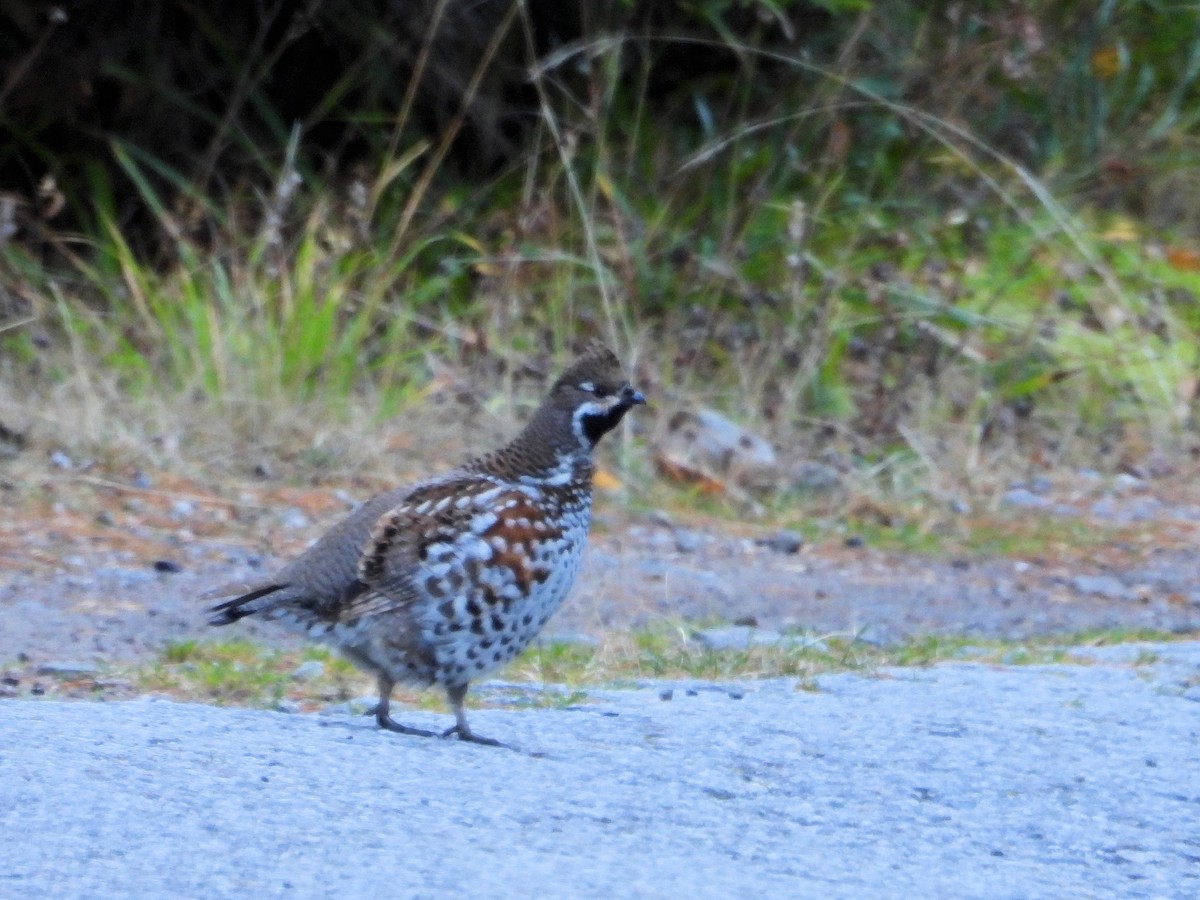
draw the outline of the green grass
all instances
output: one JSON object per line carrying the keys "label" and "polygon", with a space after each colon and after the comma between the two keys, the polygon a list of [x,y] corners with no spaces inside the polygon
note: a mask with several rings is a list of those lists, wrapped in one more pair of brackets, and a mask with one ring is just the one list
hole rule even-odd
{"label": "green grass", "polygon": [[[721,29],[718,3],[695,13],[713,27],[712,49],[734,50],[741,66],[701,81],[665,115],[623,67],[625,38],[566,48],[532,70],[542,116],[528,156],[490,180],[468,182],[442,165],[448,140],[415,139],[404,120],[377,135],[357,183],[317,183],[297,131],[278,135],[278,153],[255,152],[263,195],[238,187],[221,193],[128,143],[112,142],[110,166],[92,165],[79,201],[83,235],[50,233],[44,247],[0,243],[0,262],[17,296],[32,299],[29,318],[0,327],[5,373],[43,439],[98,455],[115,444],[150,445],[166,431],[192,429],[179,444],[202,465],[271,433],[299,461],[329,453],[308,422],[376,429],[383,418],[418,416],[435,384],[474,381],[511,412],[585,335],[601,334],[637,365],[664,420],[677,405],[714,405],[800,454],[840,453],[863,481],[898,495],[984,492],[1030,462],[1113,467],[1128,441],[1184,447],[1193,428],[1189,388],[1200,356],[1200,273],[1170,263],[1163,246],[1192,240],[1184,220],[1165,227],[1090,197],[1100,154],[1113,145],[1166,172],[1192,159],[1198,53],[1183,29],[1159,29],[1156,10],[1107,4],[1085,16],[1085,39],[1030,61],[1053,79],[1016,81],[996,95],[995,122],[979,122],[963,97],[938,85],[918,91],[926,48],[932,14],[920,7],[871,5],[864,41],[892,41],[877,72],[852,54],[836,66],[741,43]],[[149,255],[123,224],[130,190],[149,219],[158,250]],[[1021,159],[999,146],[1005,116],[1019,123],[1030,152]],[[850,133],[842,155],[829,151],[830,132],[839,121]],[[1066,27],[1048,5],[1035,10],[1046,28]],[[1097,75],[1094,52],[1108,48],[1117,61]],[[639,455],[627,438],[618,463],[632,470]],[[592,62],[582,80],[566,73],[585,54]],[[669,51],[672,39],[654,38],[646,52]],[[919,528],[897,539],[919,544],[928,536]],[[1067,107],[1090,113],[1068,128]],[[967,79],[983,85],[993,74],[984,67]],[[1155,143],[1138,145],[1149,119]],[[255,98],[266,120],[284,121]],[[849,25],[850,5],[832,4]]]}
{"label": "green grass", "polygon": [[[889,666],[922,666],[961,661],[1004,665],[1089,664],[1087,658],[1069,652],[1075,648],[1134,642],[1168,642],[1189,636],[1144,629],[1112,629],[1011,641],[966,637],[926,637],[883,648],[856,641],[853,635],[832,635],[809,639],[795,645],[758,646],[736,651],[714,651],[689,638],[690,627],[664,624],[646,630],[610,635],[594,646],[548,641],[533,647],[496,677],[537,688],[552,684],[563,689],[522,691],[519,686],[489,690],[486,701],[516,706],[562,708],[585,700],[590,687],[631,685],[646,680],[734,680],[785,677],[798,679],[798,690],[815,690],[817,676],[840,672],[872,673]],[[245,641],[202,643],[187,641],[168,646],[157,661],[132,673],[133,684],[140,692],[157,692],[196,701],[270,708],[286,699],[311,709],[374,693],[374,682],[341,659],[316,647],[298,653],[273,650]],[[444,709],[441,692],[397,688],[396,697],[424,708]],[[297,681],[290,675],[301,662],[311,659],[322,661],[325,673],[313,680]],[[1132,664],[1151,665],[1159,657],[1146,650]]]}
{"label": "green grass", "polygon": [[[349,699],[350,687],[360,678],[350,663],[319,648],[307,648],[299,653],[270,650],[248,641],[234,640],[222,642],[184,641],[170,644],[164,649],[159,660],[137,672],[135,682],[141,691],[165,693],[188,699],[257,706],[271,706],[292,695],[330,699]],[[300,664],[314,659],[324,665],[324,673],[309,686],[307,682],[298,682],[290,675]]]}

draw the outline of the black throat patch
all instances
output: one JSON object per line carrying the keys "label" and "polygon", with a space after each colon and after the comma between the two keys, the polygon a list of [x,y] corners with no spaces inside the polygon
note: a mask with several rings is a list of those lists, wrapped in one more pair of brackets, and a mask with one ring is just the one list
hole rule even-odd
{"label": "black throat patch", "polygon": [[586,415],[581,417],[582,432],[591,445],[595,446],[602,437],[617,426],[631,407],[624,403],[618,403],[605,413]]}

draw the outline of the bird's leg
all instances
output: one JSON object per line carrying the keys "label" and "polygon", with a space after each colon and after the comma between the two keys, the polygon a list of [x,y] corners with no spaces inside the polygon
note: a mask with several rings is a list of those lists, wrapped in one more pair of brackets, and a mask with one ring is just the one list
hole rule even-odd
{"label": "bird's leg", "polygon": [[377,722],[380,728],[402,734],[432,737],[437,736],[435,732],[409,727],[396,722],[389,715],[389,709],[391,694],[394,682],[381,673],[378,678],[378,682],[380,697],[375,713]]}
{"label": "bird's leg", "polygon": [[511,748],[497,740],[481,736],[473,732],[468,725],[464,711],[463,702],[468,689],[468,684],[451,686],[446,688],[448,698],[456,720],[456,725],[446,730],[442,736],[446,738],[454,735],[461,741],[471,742],[483,745]]}

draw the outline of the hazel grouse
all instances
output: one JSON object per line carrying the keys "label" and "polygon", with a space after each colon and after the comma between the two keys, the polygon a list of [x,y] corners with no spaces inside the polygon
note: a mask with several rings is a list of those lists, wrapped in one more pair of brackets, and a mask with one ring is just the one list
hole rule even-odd
{"label": "hazel grouse", "polygon": [[208,595],[213,599],[232,597],[211,608],[210,625],[226,625],[249,615],[277,619],[303,631],[310,638],[330,645],[378,679],[377,722],[383,729],[432,737],[432,732],[401,725],[389,716],[390,694],[396,682],[445,689],[456,723],[442,735],[485,744],[499,743],[473,733],[462,709],[469,683],[515,658],[536,636],[567,595],[579,569],[590,520],[594,447],[644,396],[628,383],[615,354],[595,343],[558,378],[526,427],[508,444],[439,477],[386,492],[366,502],[267,582]]}

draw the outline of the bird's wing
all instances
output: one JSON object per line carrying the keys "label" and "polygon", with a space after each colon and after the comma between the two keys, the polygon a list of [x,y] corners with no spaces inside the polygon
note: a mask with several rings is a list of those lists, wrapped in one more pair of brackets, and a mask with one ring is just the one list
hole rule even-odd
{"label": "bird's wing", "polygon": [[431,484],[409,495],[378,518],[358,560],[357,578],[367,589],[341,605],[336,618],[344,622],[403,608],[434,592],[428,585],[444,579],[455,569],[463,580],[473,567],[492,558],[496,551],[488,539],[516,512],[529,512],[530,497],[522,490],[472,478]]}

